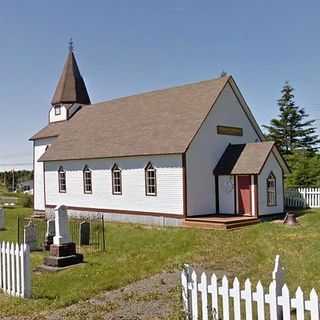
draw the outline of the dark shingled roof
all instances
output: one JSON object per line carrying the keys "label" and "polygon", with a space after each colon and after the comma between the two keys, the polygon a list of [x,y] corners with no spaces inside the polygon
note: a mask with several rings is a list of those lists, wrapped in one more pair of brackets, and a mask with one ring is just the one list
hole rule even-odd
{"label": "dark shingled roof", "polygon": [[[179,154],[185,151],[208,114],[222,90],[230,78],[227,76],[216,79],[132,96],[100,103],[84,107],[78,112],[60,128],[59,136],[39,160],[43,161],[100,158],[157,154]],[[49,131],[56,130],[50,125],[32,138],[37,139]]]}
{"label": "dark shingled roof", "polygon": [[57,122],[51,123],[50,124],[42,129],[30,138],[30,140],[45,139],[43,138],[57,137],[66,127],[68,123],[67,121],[61,121]]}
{"label": "dark shingled roof", "polygon": [[86,88],[85,83],[81,75],[73,52],[70,50],[57,86],[54,95],[52,99],[52,105],[62,103],[68,103],[91,104],[90,99]]}
{"label": "dark shingled roof", "polygon": [[214,175],[224,175],[247,174],[259,174],[262,168],[274,145],[274,142],[260,142],[258,143],[254,143],[230,145],[228,146],[220,159],[214,171]]}

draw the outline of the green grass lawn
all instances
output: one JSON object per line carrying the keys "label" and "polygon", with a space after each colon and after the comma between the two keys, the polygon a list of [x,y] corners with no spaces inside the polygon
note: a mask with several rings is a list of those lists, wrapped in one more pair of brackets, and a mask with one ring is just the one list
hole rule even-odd
{"label": "green grass lawn", "polygon": [[[208,270],[225,270],[228,275],[238,275],[242,281],[248,276],[254,282],[261,279],[265,285],[270,281],[275,255],[280,254],[286,270],[286,280],[290,288],[294,289],[300,284],[306,292],[312,287],[320,290],[319,262],[320,258],[320,210],[310,210],[300,217],[300,226],[292,228],[281,224],[267,222],[234,231],[184,229],[180,228],[154,228],[128,224],[106,223],[107,251],[103,253],[96,253],[88,252],[85,256],[85,263],[74,268],[56,273],[47,273],[33,272],[33,299],[27,300],[12,298],[0,295],[0,316],[9,315],[29,314],[41,311],[50,311],[88,298],[102,291],[120,287],[137,280],[165,270],[181,269],[183,263],[202,265]],[[0,231],[0,240],[16,241],[16,224],[17,214],[22,216],[31,214],[31,209],[7,209],[6,214],[6,221],[7,231]],[[34,268],[41,264],[43,259],[43,253],[32,253],[32,263]]]}

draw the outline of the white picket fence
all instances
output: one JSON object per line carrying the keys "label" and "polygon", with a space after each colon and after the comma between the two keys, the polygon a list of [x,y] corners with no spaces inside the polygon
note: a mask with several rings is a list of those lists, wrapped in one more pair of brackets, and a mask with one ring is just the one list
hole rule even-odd
{"label": "white picket fence", "polygon": [[233,319],[238,320],[242,319],[251,320],[255,319],[262,320],[278,320],[282,319],[287,320],[293,319],[302,320],[306,319],[319,320],[319,299],[316,292],[313,288],[308,298],[306,299],[300,286],[291,298],[290,292],[286,284],[283,284],[283,269],[280,264],[279,256],[277,256],[274,270],[272,274],[273,279],[266,291],[260,281],[254,289],[249,279],[244,282],[244,289],[241,289],[239,280],[235,278],[232,283],[231,288],[228,278],[224,276],[221,283],[213,273],[209,280],[206,273],[202,273],[199,282],[195,270],[186,265],[181,275],[182,293],[182,298],[186,319],[198,320],[197,319],[209,320],[208,319],[216,320],[220,319],[227,320]]}
{"label": "white picket fence", "polygon": [[0,245],[0,289],[2,289],[4,293],[9,295],[18,297],[27,298],[31,297],[31,274],[30,253],[29,246],[25,244],[21,244],[20,246],[16,243],[2,242]]}
{"label": "white picket fence", "polygon": [[320,188],[290,188],[285,191],[285,203],[287,207],[305,208],[309,207],[310,208],[320,208]]}

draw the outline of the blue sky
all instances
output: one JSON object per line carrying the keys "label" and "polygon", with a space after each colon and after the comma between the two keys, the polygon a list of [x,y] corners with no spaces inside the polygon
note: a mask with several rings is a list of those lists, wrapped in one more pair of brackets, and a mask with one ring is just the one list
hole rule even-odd
{"label": "blue sky", "polygon": [[214,1],[169,0],[103,1],[49,1],[45,0],[23,1],[6,0],[0,3],[0,74],[2,80],[0,86],[0,169],[32,167],[32,145],[27,139],[46,124],[51,98],[66,57],[68,41],[72,35],[80,69],[85,79],[91,100],[95,102],[155,89],[216,77],[224,70],[233,75],[259,123],[266,123],[277,114],[276,101],[285,80],[289,80],[296,90],[296,102],[302,106],[315,118],[320,119],[319,91],[320,87],[320,44],[319,40],[320,20],[320,1],[258,1]]}

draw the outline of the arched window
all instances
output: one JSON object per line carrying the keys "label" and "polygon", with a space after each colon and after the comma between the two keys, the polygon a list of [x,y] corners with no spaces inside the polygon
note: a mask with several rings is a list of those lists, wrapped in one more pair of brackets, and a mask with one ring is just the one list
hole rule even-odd
{"label": "arched window", "polygon": [[65,193],[66,191],[66,173],[63,167],[61,165],[58,170],[58,180],[59,192],[61,193]]}
{"label": "arched window", "polygon": [[271,172],[268,177],[267,180],[267,205],[270,206],[276,206],[276,178],[272,172]]}
{"label": "arched window", "polygon": [[112,168],[112,194],[117,195],[121,195],[122,193],[122,186],[121,169],[116,165],[118,164],[114,164]]}
{"label": "arched window", "polygon": [[84,193],[88,194],[92,193],[92,173],[88,166],[86,165],[83,170],[83,179]]}
{"label": "arched window", "polygon": [[151,163],[150,161],[147,166],[145,168],[145,185],[146,195],[149,196],[156,196],[157,190],[156,171],[156,170]]}

